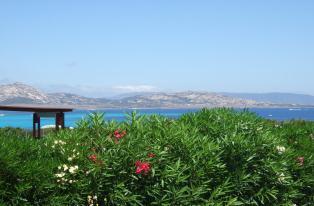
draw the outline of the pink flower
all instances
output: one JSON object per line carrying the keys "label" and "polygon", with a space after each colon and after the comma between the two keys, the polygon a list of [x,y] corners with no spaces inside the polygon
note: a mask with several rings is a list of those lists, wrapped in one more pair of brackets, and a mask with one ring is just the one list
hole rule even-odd
{"label": "pink flower", "polygon": [[89,159],[94,162],[98,161],[97,160],[97,158],[96,154],[93,154],[89,156]]}
{"label": "pink flower", "polygon": [[103,163],[103,162],[100,158],[99,160],[96,154],[93,154],[88,157],[92,162],[93,162],[98,165],[102,165]]}
{"label": "pink flower", "polygon": [[137,160],[135,163],[135,166],[138,167],[141,165],[141,161]]}
{"label": "pink flower", "polygon": [[149,153],[148,156],[150,158],[154,158],[156,155],[153,153]]}
{"label": "pink flower", "polygon": [[126,135],[126,131],[125,130],[121,132],[120,133],[120,129],[118,129],[114,131],[114,136],[117,137],[115,138],[119,140],[120,139]]}
{"label": "pink flower", "polygon": [[150,163],[146,162],[136,161],[135,166],[136,166],[136,170],[135,173],[138,174],[147,174],[150,170],[151,168]]}

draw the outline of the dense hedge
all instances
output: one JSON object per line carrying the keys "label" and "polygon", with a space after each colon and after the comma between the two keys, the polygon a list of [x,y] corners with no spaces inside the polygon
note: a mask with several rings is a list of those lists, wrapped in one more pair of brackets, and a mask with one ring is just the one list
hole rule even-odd
{"label": "dense hedge", "polygon": [[102,115],[94,114],[79,122],[76,129],[52,133],[39,140],[32,139],[21,130],[0,129],[0,204],[11,205],[152,205],[314,205],[314,126],[314,122],[294,121],[281,123],[263,119],[247,111],[239,112],[229,109],[204,109],[199,112],[183,115],[178,121],[159,116],[138,116],[134,113],[130,114],[127,121],[121,123],[104,121]]}

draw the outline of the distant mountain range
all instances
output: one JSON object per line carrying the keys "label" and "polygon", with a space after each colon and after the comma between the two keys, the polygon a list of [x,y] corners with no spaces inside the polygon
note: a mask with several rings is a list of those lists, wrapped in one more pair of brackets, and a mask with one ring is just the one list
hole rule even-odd
{"label": "distant mountain range", "polygon": [[[137,93],[121,95],[116,98],[90,98],[74,94],[66,93],[45,93],[31,86],[21,83],[15,83],[9,84],[0,85],[0,105],[27,104],[40,104],[51,105],[68,106],[76,108],[92,109],[101,108],[190,108],[213,107],[285,107],[289,107],[305,105],[314,105],[314,97],[306,95],[301,96],[299,95],[290,94],[288,99],[282,97],[288,97],[283,94],[278,96],[269,94],[244,94],[224,93],[224,94],[208,92],[198,92],[192,91],[169,93],[158,92],[154,93]],[[303,97],[304,101],[300,101],[301,97]]]}
{"label": "distant mountain range", "polygon": [[279,104],[288,104],[309,105],[314,105],[314,96],[302,94],[286,93],[278,93],[273,92],[275,93],[221,93],[224,95],[237,98],[248,99],[254,100],[260,102],[269,102]]}

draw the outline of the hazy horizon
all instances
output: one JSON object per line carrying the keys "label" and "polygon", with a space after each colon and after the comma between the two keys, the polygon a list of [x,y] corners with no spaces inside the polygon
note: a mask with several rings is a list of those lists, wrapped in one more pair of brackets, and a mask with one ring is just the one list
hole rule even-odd
{"label": "hazy horizon", "polygon": [[314,95],[300,92],[283,92],[279,91],[259,92],[241,92],[223,91],[201,90],[192,90],[188,89],[184,90],[148,90],[136,88],[138,90],[108,88],[99,86],[100,87],[96,87],[85,85],[75,85],[77,86],[69,85],[41,85],[18,81],[11,81],[7,79],[0,79],[0,85],[5,85],[17,83],[20,83],[32,86],[46,93],[68,93],[75,94],[87,97],[96,98],[115,98],[120,96],[136,94],[153,93],[159,93],[157,92],[165,93],[188,92],[186,91],[199,92],[210,92],[222,94],[280,94],[288,94],[305,95],[314,96]]}
{"label": "hazy horizon", "polygon": [[96,1],[91,2],[81,1],[40,1],[32,0],[23,2],[14,0],[0,2],[0,80],[12,82],[24,82],[48,91],[57,91],[62,89],[87,96],[111,96],[117,94],[133,92],[172,91],[183,91],[190,90],[197,91],[251,93],[267,93],[272,92],[293,93],[314,95],[314,84],[312,79],[314,74],[314,1],[307,0],[301,1],[250,1],[246,0],[234,1],[190,1],[180,0],[168,1],[164,0],[156,1],[116,1],[112,2]]}

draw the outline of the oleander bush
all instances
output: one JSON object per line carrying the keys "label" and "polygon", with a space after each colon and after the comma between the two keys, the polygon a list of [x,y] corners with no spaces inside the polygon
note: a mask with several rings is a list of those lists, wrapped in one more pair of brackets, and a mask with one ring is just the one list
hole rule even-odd
{"label": "oleander bush", "polygon": [[0,129],[0,205],[120,205],[219,205],[314,205],[314,123],[302,121],[278,122],[263,119],[247,111],[237,112],[231,109],[204,109],[198,112],[186,114],[176,120],[154,115],[150,116],[140,116],[135,113],[129,114],[125,122],[105,121],[103,114],[93,114],[78,123],[74,130],[64,130],[57,133],[50,133],[42,139],[33,139],[20,129],[4,128]]}

